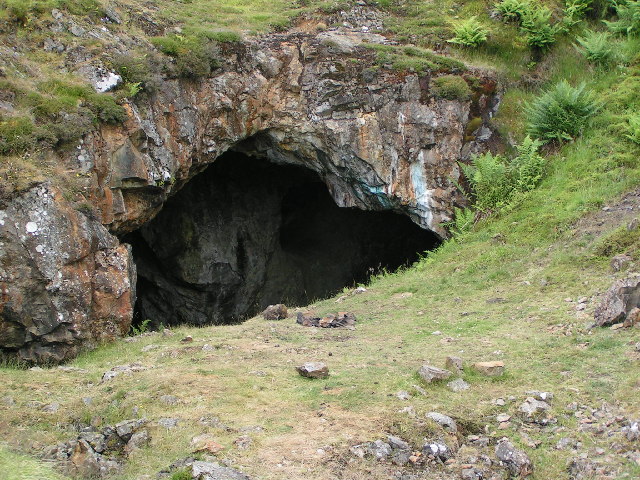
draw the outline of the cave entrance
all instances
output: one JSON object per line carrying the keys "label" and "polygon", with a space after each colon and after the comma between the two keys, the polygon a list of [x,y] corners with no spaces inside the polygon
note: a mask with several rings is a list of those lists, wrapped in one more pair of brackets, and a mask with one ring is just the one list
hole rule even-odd
{"label": "cave entrance", "polygon": [[263,158],[253,158],[237,152],[227,152],[167,201],[155,219],[122,239],[132,245],[138,272],[136,322],[148,319],[155,325],[234,323],[257,313],[270,304],[304,305],[333,294],[345,287],[366,281],[370,275],[384,269],[393,270],[416,261],[422,253],[437,246],[440,241],[434,233],[422,229],[405,216],[391,212],[371,212],[350,208],[338,208],[326,186],[315,172],[301,167],[275,164]]}

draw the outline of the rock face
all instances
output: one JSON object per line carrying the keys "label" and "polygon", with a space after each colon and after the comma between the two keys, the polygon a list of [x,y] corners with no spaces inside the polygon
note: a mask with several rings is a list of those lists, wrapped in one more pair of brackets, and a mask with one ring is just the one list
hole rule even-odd
{"label": "rock face", "polygon": [[[86,136],[77,148],[61,154],[60,163],[83,182],[82,188],[99,220],[94,220],[71,208],[55,185],[40,185],[13,198],[0,209],[0,284],[0,342],[2,353],[35,362],[59,362],[100,341],[123,335],[130,326],[136,294],[136,273],[129,248],[114,238],[141,228],[148,237],[155,227],[148,225],[168,199],[227,151],[238,152],[276,164],[303,167],[321,180],[336,205],[374,211],[391,210],[404,214],[420,226],[444,238],[443,222],[451,218],[454,207],[465,203],[455,184],[460,178],[458,161],[485,147],[488,120],[499,103],[493,76],[477,69],[463,72],[475,89],[471,100],[448,100],[436,97],[429,88],[433,79],[445,71],[420,75],[375,65],[375,52],[363,44],[386,41],[379,34],[326,32],[318,35],[296,34],[271,35],[258,40],[221,45],[222,65],[210,78],[199,80],[164,79],[155,91],[126,106],[128,118],[123,126],[104,125]],[[199,313],[186,315],[193,307],[187,300],[166,315],[194,323],[215,322],[216,318]],[[177,297],[147,297],[150,315],[161,311]],[[215,267],[208,271],[192,271],[192,288],[198,290],[200,276],[215,286]],[[155,276],[154,289],[162,285],[162,275],[141,260],[141,269],[147,277]],[[464,130],[472,119],[482,133],[476,136]],[[226,236],[237,250],[244,248],[238,237]],[[220,290],[237,289],[237,283],[226,282]],[[219,300],[225,305],[238,297],[224,295]],[[178,223],[167,223],[170,232],[180,232]],[[256,309],[261,293],[248,297]],[[204,297],[217,294],[208,287],[202,290]],[[229,263],[228,278],[239,276]],[[251,275],[266,274],[258,268]],[[191,211],[192,219],[203,212]]]}
{"label": "rock face", "polygon": [[126,334],[129,330],[135,299],[136,276],[129,246],[120,244],[98,221],[90,219],[67,203],[56,188],[45,184],[33,188],[0,211],[0,338],[1,352],[29,362],[59,362],[74,356],[82,349]]}
{"label": "rock face", "polygon": [[467,73],[482,85],[471,102],[436,98],[429,89],[433,75],[404,74],[374,65],[375,51],[364,47],[362,41],[374,43],[385,41],[380,35],[362,34],[339,35],[327,33],[316,36],[300,34],[272,35],[259,41],[225,45],[225,65],[211,78],[197,83],[174,80],[164,82],[154,97],[145,105],[130,105],[130,116],[125,128],[105,128],[85,141],[86,154],[78,156],[79,167],[95,173],[94,200],[102,212],[102,222],[120,234],[140,227],[156,214],[170,193],[177,191],[183,184],[230,148],[278,163],[303,166],[317,173],[327,185],[337,205],[371,210],[392,209],[408,214],[419,225],[445,236],[441,223],[451,218],[454,205],[464,203],[455,183],[461,177],[457,161],[476,146],[465,145],[465,128],[472,115],[487,119],[496,105],[495,82],[480,70]]}
{"label": "rock face", "polygon": [[601,302],[594,312],[595,326],[605,326],[614,324],[624,322],[632,311],[640,306],[640,276],[634,276],[616,281],[605,294]]}

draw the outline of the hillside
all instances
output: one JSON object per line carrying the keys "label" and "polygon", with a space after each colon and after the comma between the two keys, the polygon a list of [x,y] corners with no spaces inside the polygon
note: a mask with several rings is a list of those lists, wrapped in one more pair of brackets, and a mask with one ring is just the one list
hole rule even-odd
{"label": "hillside", "polygon": [[[338,296],[291,308],[289,319],[269,321],[257,316],[241,324],[200,327],[180,326],[148,333],[144,323],[133,327],[131,336],[98,347],[60,366],[33,367],[8,361],[0,369],[0,473],[9,480],[87,478],[92,469],[62,472],[53,460],[66,460],[65,446],[53,451],[51,447],[132,419],[146,419],[138,446],[110,445],[121,466],[102,464],[109,480],[150,479],[186,457],[218,462],[256,479],[503,479],[513,475],[539,480],[640,478],[640,436],[631,429],[640,419],[638,366],[640,338],[639,328],[592,327],[594,311],[611,283],[636,271],[639,259],[640,163],[640,41],[637,31],[607,36],[608,59],[599,65],[584,55],[579,43],[588,30],[608,31],[602,19],[617,20],[608,4],[587,2],[588,9],[572,18],[562,2],[547,2],[556,42],[545,48],[531,48],[517,22],[504,23],[492,2],[325,2],[135,1],[52,0],[27,2],[2,0],[0,103],[0,137],[3,203],[45,178],[59,183],[80,211],[91,207],[83,176],[58,162],[82,135],[119,118],[129,101],[142,105],[153,92],[153,76],[178,75],[180,53],[172,55],[170,40],[223,52],[242,39],[286,30],[303,34],[339,27],[353,7],[376,7],[390,45],[372,46],[371,56],[380,68],[409,73],[456,70],[458,61],[498,76],[502,102],[490,125],[500,137],[488,147],[496,154],[515,156],[532,126],[525,106],[562,81],[583,87],[597,100],[598,110],[573,138],[555,139],[540,147],[545,169],[534,187],[511,192],[489,208],[481,208],[484,198],[468,179],[463,185],[470,203],[448,227],[453,235],[411,267],[377,274],[359,288],[346,287]],[[104,38],[60,33],[65,50],[75,48],[116,62],[119,43],[135,49],[150,69],[113,91],[98,95],[54,52],[41,49],[53,21],[53,7],[86,31],[106,29]],[[443,368],[448,356],[463,358],[462,377],[469,389],[454,392],[447,382],[424,383],[417,372],[424,363]],[[306,328],[295,322],[295,312],[353,312],[358,320],[354,328]],[[459,21],[475,16],[488,31],[488,39],[476,47],[448,44]],[[533,474],[496,458],[496,447],[504,436],[530,458]],[[378,460],[370,443],[392,435],[410,444]],[[303,379],[294,368],[311,360],[328,364],[329,378]],[[81,123],[69,136],[45,136],[61,118]],[[496,377],[479,374],[473,363],[503,361],[505,373]],[[192,467],[182,462],[161,478],[192,479]],[[456,431],[425,416],[434,411],[455,419]],[[521,406],[546,400],[550,409],[528,415]],[[444,445],[451,453],[429,456],[423,444]],[[622,268],[612,269],[612,259],[623,253],[631,258]],[[475,128],[467,127],[468,137],[479,136]]]}

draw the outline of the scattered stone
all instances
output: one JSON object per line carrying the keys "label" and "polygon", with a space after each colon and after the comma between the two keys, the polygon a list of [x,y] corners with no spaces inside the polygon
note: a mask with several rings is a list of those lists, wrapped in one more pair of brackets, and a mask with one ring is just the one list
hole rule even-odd
{"label": "scattered stone", "polygon": [[418,373],[421,378],[427,383],[431,383],[437,381],[444,380],[448,378],[452,375],[452,372],[448,370],[442,369],[426,364],[419,369]]}
{"label": "scattered stone", "polygon": [[16,403],[13,397],[7,396],[6,396],[2,398],[2,403],[6,406],[15,406],[16,404]]}
{"label": "scattered stone", "polygon": [[319,362],[308,362],[296,368],[296,369],[300,375],[309,378],[320,379],[329,377],[329,371],[327,365],[323,363]]}
{"label": "scattered stone", "polygon": [[169,329],[165,328],[166,329],[163,329],[162,335],[165,337],[169,337],[174,335],[174,332]]}
{"label": "scattered stone", "polygon": [[507,414],[500,414],[496,416],[496,420],[500,423],[508,422],[511,418],[511,416]]}
{"label": "scattered stone", "polygon": [[526,394],[536,399],[544,402],[551,403],[554,397],[553,393],[549,392],[533,391],[527,391]]}
{"label": "scattered stone", "polygon": [[430,412],[425,416],[432,420],[441,426],[446,430],[453,433],[457,433],[457,425],[455,421],[450,417],[446,415],[436,412]]}
{"label": "scattered stone", "polygon": [[116,366],[112,368],[108,371],[103,374],[102,381],[103,382],[109,381],[121,374],[131,374],[135,372],[147,370],[147,367],[145,367],[141,364],[136,362],[129,364]]}
{"label": "scattered stone", "polygon": [[192,438],[190,445],[194,448],[194,452],[201,452],[210,453],[215,455],[224,449],[224,447],[215,441],[215,437],[210,434],[202,434]]}
{"label": "scattered stone", "polygon": [[250,480],[250,477],[234,469],[228,467],[224,467],[217,463],[213,462],[193,461],[191,468],[191,475],[194,480]]}
{"label": "scattered stone", "polygon": [[435,331],[430,334],[436,336],[442,335],[442,332],[440,331]]}
{"label": "scattered stone", "polygon": [[59,409],[61,404],[54,402],[43,407],[42,410],[43,412],[50,413],[56,413]]}
{"label": "scattered stone", "polygon": [[638,342],[634,345],[636,346],[634,347],[636,352],[640,352],[640,342]]}
{"label": "scattered stone", "polygon": [[632,262],[633,258],[628,255],[624,254],[620,254],[613,257],[610,264],[613,271],[618,272],[623,270]]}
{"label": "scattered stone", "polygon": [[408,400],[412,397],[411,396],[407,391],[400,391],[396,393],[396,397],[402,400]]}
{"label": "scattered stone", "polygon": [[378,460],[384,460],[392,454],[392,449],[391,445],[387,443],[382,440],[376,440],[376,441],[354,446],[350,450],[352,453],[360,458],[363,458],[368,455],[372,456]]}
{"label": "scattered stone", "polygon": [[[420,386],[418,385],[412,385],[412,388],[417,391],[420,395],[426,396],[427,394],[426,390]],[[640,346],[640,343],[637,344]]]}
{"label": "scattered stone", "polygon": [[297,323],[303,326],[308,327],[334,328],[347,327],[353,327],[356,322],[356,318],[354,314],[350,312],[340,312],[336,314],[329,314],[321,318],[308,313],[297,312]]}
{"label": "scattered stone", "polygon": [[482,480],[485,478],[483,472],[475,468],[464,468],[461,472],[461,479],[464,480]]}
{"label": "scattered stone", "polygon": [[523,413],[527,421],[538,423],[542,421],[546,415],[547,411],[551,408],[548,403],[544,401],[538,400],[532,397],[527,397],[523,404],[519,407],[519,411]]}
{"label": "scattered stone", "polygon": [[533,472],[533,465],[526,453],[520,450],[516,449],[514,445],[506,438],[502,438],[498,443],[495,450],[495,454],[498,459],[508,470],[511,475],[518,477],[525,477],[531,475]]}
{"label": "scattered stone", "polygon": [[361,287],[357,287],[353,292],[353,294],[359,294],[367,292],[367,289],[365,287],[359,286]]}
{"label": "scattered stone", "polygon": [[437,459],[441,461],[445,461],[452,457],[453,453],[451,449],[447,446],[447,444],[440,440],[432,440],[426,442],[423,446],[422,451],[423,455]]}
{"label": "scattered stone", "polygon": [[122,20],[120,16],[117,11],[112,7],[114,6],[107,6],[104,11],[106,18],[113,23],[117,24],[121,24]]}
{"label": "scattered stone", "polygon": [[573,438],[567,437],[563,437],[556,443],[556,447],[555,448],[559,450],[564,450],[568,448],[572,448],[576,446],[576,442]]}
{"label": "scattered stone", "polygon": [[163,395],[159,398],[162,403],[168,404],[166,405],[173,405],[178,404],[179,400],[176,396],[172,395]]}
{"label": "scattered stone", "polygon": [[640,276],[634,276],[616,281],[604,295],[601,302],[596,308],[594,314],[595,321],[594,326],[602,327],[624,322],[628,313],[632,311],[635,307],[640,307]]}
{"label": "scattered stone", "polygon": [[156,421],[158,425],[167,429],[171,429],[177,427],[178,423],[179,423],[179,419],[175,418],[162,418]]}
{"label": "scattered stone", "polygon": [[632,423],[628,426],[623,428],[622,431],[626,437],[628,441],[636,441],[640,440],[640,429],[639,422],[637,421]]}
{"label": "scattered stone", "polygon": [[465,381],[461,378],[459,378],[447,383],[447,387],[452,391],[455,392],[459,392],[467,390],[470,388],[470,385]]}
{"label": "scattered stone", "polygon": [[88,370],[70,366],[58,366],[57,369],[63,372],[65,372],[84,373],[82,374],[88,373]]}
{"label": "scattered stone", "polygon": [[124,449],[125,454],[129,455],[135,451],[147,445],[150,441],[150,436],[147,430],[143,429],[134,433],[129,440],[126,445]]}
{"label": "scattered stone", "polygon": [[627,313],[626,317],[623,323],[623,327],[628,328],[633,326],[637,324],[640,325],[640,308],[635,307],[631,311]]}
{"label": "scattered stone", "polygon": [[494,401],[495,405],[500,406],[505,406],[506,404],[505,400],[503,398],[499,398]]}
{"label": "scattered stone", "polygon": [[184,343],[189,343],[193,342],[193,337],[189,335],[181,339],[181,342]]}
{"label": "scattered stone", "polygon": [[246,450],[251,447],[252,441],[252,440],[250,436],[246,435],[243,435],[234,440],[234,444],[238,449],[242,450]]}
{"label": "scattered stone", "polygon": [[152,344],[150,344],[145,346],[140,350],[144,353],[160,348],[160,345]]}
{"label": "scattered stone", "polygon": [[453,372],[457,374],[461,373],[463,369],[463,362],[462,358],[455,356],[448,356],[446,359],[445,363],[445,367]]}
{"label": "scattered stone", "polygon": [[209,344],[206,344],[202,346],[202,351],[213,351],[217,348]]}
{"label": "scattered stone", "polygon": [[503,374],[505,369],[504,362],[500,361],[489,361],[487,362],[478,362],[474,364],[474,368],[483,375],[488,376],[499,376]]}
{"label": "scattered stone", "polygon": [[114,428],[118,436],[126,442],[128,442],[134,432],[138,430],[142,426],[147,423],[146,419],[131,419],[133,420],[128,420],[117,423]]}
{"label": "scattered stone", "polygon": [[279,320],[286,319],[288,315],[288,311],[287,307],[283,304],[278,304],[274,305],[269,305],[262,313],[264,320]]}

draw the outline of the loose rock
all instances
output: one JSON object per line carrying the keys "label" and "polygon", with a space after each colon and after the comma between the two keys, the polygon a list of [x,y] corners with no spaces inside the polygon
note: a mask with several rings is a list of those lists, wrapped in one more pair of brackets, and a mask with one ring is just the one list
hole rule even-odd
{"label": "loose rock", "polygon": [[419,369],[418,373],[421,378],[427,383],[431,383],[437,381],[444,380],[448,378],[452,375],[452,372],[448,370],[442,369],[426,364]]}
{"label": "loose rock", "polygon": [[445,364],[446,368],[458,374],[462,373],[463,366],[463,362],[462,358],[455,356],[448,356],[446,359]]}
{"label": "loose rock", "polygon": [[508,439],[504,438],[498,442],[495,451],[497,459],[504,464],[509,471],[511,475],[519,477],[525,477],[533,473],[533,464],[527,455],[522,451],[517,449]]}
{"label": "loose rock", "polygon": [[488,376],[499,376],[503,374],[505,369],[504,362],[500,361],[490,361],[488,362],[478,362],[474,364],[474,368],[483,375]]}
{"label": "loose rock", "polygon": [[329,371],[327,365],[323,363],[319,362],[308,362],[296,368],[296,369],[300,375],[309,378],[318,379],[327,378],[329,375]]}
{"label": "loose rock", "polygon": [[467,382],[460,378],[459,378],[447,383],[447,387],[452,391],[455,392],[459,392],[467,390],[471,387],[470,386]]}
{"label": "loose rock", "polygon": [[279,320],[286,319],[288,315],[288,311],[287,307],[283,304],[278,304],[274,305],[269,305],[262,313],[264,320]]}
{"label": "loose rock", "polygon": [[624,322],[628,313],[635,308],[640,307],[640,276],[634,276],[616,281],[604,295],[601,302],[595,310],[594,314],[595,326],[601,327]]}
{"label": "loose rock", "polygon": [[441,426],[446,430],[453,433],[457,432],[457,425],[455,421],[450,417],[446,415],[436,412],[429,412],[426,416],[430,419],[434,421]]}

